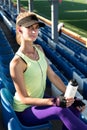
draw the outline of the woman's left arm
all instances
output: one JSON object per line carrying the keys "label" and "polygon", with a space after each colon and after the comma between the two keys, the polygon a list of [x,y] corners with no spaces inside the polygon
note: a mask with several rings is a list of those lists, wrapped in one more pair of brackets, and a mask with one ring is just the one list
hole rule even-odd
{"label": "woman's left arm", "polygon": [[[49,79],[55,86],[57,88],[64,94],[66,89],[66,87],[63,82],[60,78],[61,77],[57,76],[57,74],[53,71],[49,65],[48,64],[47,75]],[[74,102],[74,98],[67,98],[65,99],[66,103],[66,107],[67,107],[71,106]],[[58,98],[59,100],[59,97]]]}
{"label": "woman's left arm", "polygon": [[[56,75],[56,74],[51,68],[49,65],[48,61],[47,60],[46,56],[45,56],[48,66],[47,71],[47,75],[49,79],[61,92],[65,93],[66,87],[63,82],[60,78],[60,77]],[[44,52],[41,46],[39,45],[37,45],[38,48],[44,53]],[[46,54],[44,54],[44,55],[45,55]]]}
{"label": "woman's left arm", "polygon": [[53,71],[49,65],[48,66],[47,71],[47,75],[49,79],[56,87],[57,88],[62,92],[65,93],[66,87],[63,82],[57,74]]}

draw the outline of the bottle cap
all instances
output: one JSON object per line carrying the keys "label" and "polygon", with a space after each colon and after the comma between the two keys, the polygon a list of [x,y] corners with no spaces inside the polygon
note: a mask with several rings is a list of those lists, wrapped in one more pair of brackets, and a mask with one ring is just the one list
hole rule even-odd
{"label": "bottle cap", "polygon": [[77,86],[78,84],[76,80],[77,79],[72,79],[71,82],[72,87],[73,86]]}

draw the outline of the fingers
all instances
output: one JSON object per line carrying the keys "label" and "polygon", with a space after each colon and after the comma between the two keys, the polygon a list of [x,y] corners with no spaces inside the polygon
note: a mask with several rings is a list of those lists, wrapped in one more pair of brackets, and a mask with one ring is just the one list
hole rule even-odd
{"label": "fingers", "polygon": [[70,107],[74,102],[74,98],[67,98],[66,101],[66,107]]}
{"label": "fingers", "polygon": [[75,107],[81,112],[83,112],[85,110],[86,106],[81,106],[83,107]]}
{"label": "fingers", "polygon": [[72,104],[72,102],[68,102],[67,100],[66,105],[66,107],[70,107]]}

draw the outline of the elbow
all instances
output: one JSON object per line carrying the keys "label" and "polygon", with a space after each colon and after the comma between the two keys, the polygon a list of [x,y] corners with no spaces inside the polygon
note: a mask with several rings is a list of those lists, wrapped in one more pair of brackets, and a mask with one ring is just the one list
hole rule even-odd
{"label": "elbow", "polygon": [[30,104],[28,99],[30,98],[26,97],[22,97],[24,96],[20,97],[20,102],[25,105],[29,105]]}

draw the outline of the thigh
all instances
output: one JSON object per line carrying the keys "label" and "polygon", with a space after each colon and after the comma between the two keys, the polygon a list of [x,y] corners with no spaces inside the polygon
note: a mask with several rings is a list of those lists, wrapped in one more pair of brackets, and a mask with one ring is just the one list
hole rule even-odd
{"label": "thigh", "polygon": [[46,121],[55,119],[59,119],[57,112],[56,114],[56,109],[58,113],[58,109],[62,109],[55,106],[32,106],[34,107],[30,107],[25,110],[26,111],[20,112],[16,112],[17,115],[20,121],[25,125],[30,125],[28,124],[33,125],[40,123],[46,122]]}

